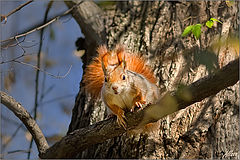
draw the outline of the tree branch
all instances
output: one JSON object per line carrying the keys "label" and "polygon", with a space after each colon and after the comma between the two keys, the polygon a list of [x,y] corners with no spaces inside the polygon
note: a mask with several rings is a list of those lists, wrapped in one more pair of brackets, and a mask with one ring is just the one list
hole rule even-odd
{"label": "tree branch", "polygon": [[7,18],[8,17],[16,12],[20,10],[24,7],[34,1],[32,0],[29,1],[19,6],[10,12],[6,15],[1,15],[1,23],[4,19],[5,21],[6,24]]}
{"label": "tree branch", "polygon": [[[83,61],[88,61],[88,60],[92,55],[96,53],[96,49],[99,45],[106,44],[107,40],[106,39],[106,34],[105,27],[103,22],[104,16],[104,12],[92,1],[83,1],[83,3],[73,10],[72,15],[76,21],[79,25],[83,34],[85,35],[85,40],[84,44],[81,44],[86,48],[88,48],[86,56],[83,57]],[[70,1],[65,1],[65,4],[70,8],[78,3],[78,0],[74,0]]]}
{"label": "tree branch", "polygon": [[[128,128],[131,129],[137,126],[141,123],[142,125],[146,124],[150,122],[155,122],[160,119],[181,109],[183,109],[190,105],[200,101],[212,95],[216,94],[227,87],[231,86],[238,82],[239,78],[239,61],[238,59],[231,62],[227,65],[214,74],[204,77],[188,86],[185,90],[186,91],[191,94],[191,99],[186,99],[184,98],[176,92],[168,93],[161,98],[157,104],[151,105],[147,107],[141,111],[133,113],[126,113]],[[62,138],[59,142],[55,143],[53,146],[46,150],[46,153],[40,154],[40,158],[73,158],[79,151],[84,149],[89,146],[97,143],[101,143],[108,139],[119,136],[125,132],[124,128],[119,127],[116,121],[116,117],[102,121],[87,127],[76,130]]]}
{"label": "tree branch", "polygon": [[[60,19],[60,18],[65,16],[72,12],[73,8],[74,9],[82,3],[82,1],[81,1],[77,3],[69,9],[63,13],[63,14],[56,17],[50,20],[46,23],[42,24],[42,25],[35,28],[31,30],[24,33],[22,33],[18,35],[16,35],[5,40],[1,40],[0,43],[1,43],[17,39],[21,37],[23,37],[34,32],[42,29],[46,27],[52,23]],[[2,48],[2,45],[1,46]]]}
{"label": "tree branch", "polygon": [[39,153],[41,154],[45,153],[46,149],[49,148],[48,144],[42,132],[36,122],[22,105],[15,100],[15,99],[4,92],[2,91],[0,91],[1,103],[4,105],[14,113],[24,124],[28,130],[32,135],[37,146]]}
{"label": "tree branch", "polygon": [[[72,15],[80,27],[82,32],[84,33],[85,37],[89,43],[96,44],[97,44],[98,47],[101,44],[105,43],[106,39],[105,32],[105,28],[103,22],[103,11],[92,1],[84,1],[83,3],[73,10]],[[78,3],[78,0],[74,0],[70,1],[65,1],[65,4],[70,8]]]}

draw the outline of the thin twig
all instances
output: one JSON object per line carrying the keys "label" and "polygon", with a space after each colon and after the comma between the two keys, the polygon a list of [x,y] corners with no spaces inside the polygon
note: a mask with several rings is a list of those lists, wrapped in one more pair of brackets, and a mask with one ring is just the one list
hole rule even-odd
{"label": "thin twig", "polygon": [[62,23],[66,23],[70,21],[73,17],[71,15],[67,20],[63,20]]}
{"label": "thin twig", "polygon": [[[7,121],[5,122],[12,123],[14,125],[18,126],[9,139],[1,146],[2,148],[2,153],[8,145],[13,139],[17,134],[20,129],[24,130],[25,132],[26,130],[26,128],[22,126],[24,125],[22,123],[20,124],[17,122],[13,120],[8,118],[1,114],[1,116],[2,120]],[[2,159],[4,155],[2,155],[1,157]]]}
{"label": "thin twig", "polygon": [[20,124],[17,128],[12,135],[7,141],[7,142],[2,145],[2,151],[6,150],[5,149],[12,140],[17,134],[21,127],[22,129],[23,125],[24,124]]}
{"label": "thin twig", "polygon": [[[14,40],[18,43],[16,43],[18,47],[19,46],[23,51],[23,54],[26,53],[25,49],[22,47],[20,43],[24,41],[19,42],[18,39],[16,39]],[[25,38],[24,37],[24,39],[25,39]]]}
{"label": "thin twig", "polygon": [[41,30],[41,29],[46,27],[52,23],[58,20],[62,17],[66,16],[67,15],[74,9],[80,5],[83,1],[82,1],[78,3],[66,11],[61,15],[54,18],[50,20],[46,23],[42,25],[27,32],[11,37],[5,40],[1,40],[0,43],[6,42],[12,40],[17,39],[21,37],[25,36],[34,32],[37,31]]}
{"label": "thin twig", "polygon": [[37,41],[36,43],[28,46],[26,45],[22,45],[23,48],[31,48],[39,44]]}
{"label": "thin twig", "polygon": [[52,99],[48,100],[42,102],[41,105],[54,102],[54,101],[61,100],[65,98],[69,98],[75,96],[75,94],[68,94],[68,95],[56,97]]}
{"label": "thin twig", "polygon": [[6,24],[7,18],[8,17],[16,12],[20,10],[24,7],[34,1],[32,0],[29,1],[19,6],[15,9],[8,13],[6,16],[2,15],[1,16],[1,23],[4,19]]}
{"label": "thin twig", "polygon": [[59,75],[55,75],[46,71],[43,70],[39,68],[38,67],[31,64],[19,61],[15,60],[11,60],[14,62],[19,63],[24,65],[29,66],[46,74],[55,78],[59,79],[64,78],[69,74],[72,67],[72,66],[71,64],[68,70],[64,75],[60,75],[59,77]]}
{"label": "thin twig", "polygon": [[39,152],[42,153],[44,153],[47,148],[49,148],[48,144],[41,130],[34,119],[31,116],[23,106],[12,97],[10,96],[6,93],[2,91],[0,91],[0,93],[1,103],[7,107],[9,109],[21,120],[33,137],[36,144]]}
{"label": "thin twig", "polygon": [[25,55],[23,54],[21,55],[16,57],[10,60],[0,62],[0,64],[2,64],[12,62],[23,57]]}
{"label": "thin twig", "polygon": [[0,153],[0,158],[3,159],[4,159],[4,156],[7,155],[15,153],[27,153],[30,151],[26,150],[12,150],[14,151],[9,151],[5,153],[1,154]]}
{"label": "thin twig", "polygon": [[17,125],[20,125],[19,122],[16,121],[12,119],[10,119],[8,115],[6,116],[1,113],[1,120],[3,120],[11,124],[19,126]]}
{"label": "thin twig", "polygon": [[13,62],[13,61],[23,57],[24,55],[25,57],[26,50],[22,47],[20,43],[22,42],[23,40],[24,42],[25,37],[21,42],[17,41],[19,40],[15,39],[17,43],[14,45],[18,45],[23,51],[22,55],[18,56],[17,57],[12,59],[13,60],[4,61],[0,62],[0,64],[6,63]]}
{"label": "thin twig", "polygon": [[[56,84],[52,84],[52,85],[48,87],[49,88],[44,91],[42,91],[44,96],[46,96],[51,92],[55,85]],[[42,102],[41,103],[42,105]]]}
{"label": "thin twig", "polygon": [[[44,93],[45,88],[46,76],[46,74],[43,75],[42,85],[40,86],[42,86],[41,91],[40,100],[39,98],[39,102],[40,104],[43,100],[45,96],[45,91]],[[44,70],[46,70],[46,63],[44,63],[43,71]],[[46,56],[49,55],[47,53],[49,52],[46,52]],[[46,57],[46,58],[47,58],[48,57]]]}
{"label": "thin twig", "polygon": [[14,47],[21,43],[25,41],[26,36],[24,36],[24,38],[22,40],[10,45],[5,46],[7,47],[3,47],[1,45],[1,49],[6,49],[4,50],[8,49],[8,47]]}

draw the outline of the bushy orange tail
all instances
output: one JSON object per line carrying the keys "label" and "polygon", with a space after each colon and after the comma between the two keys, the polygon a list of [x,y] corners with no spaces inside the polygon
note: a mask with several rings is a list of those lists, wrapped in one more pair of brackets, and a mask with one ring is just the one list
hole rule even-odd
{"label": "bushy orange tail", "polygon": [[[142,75],[152,83],[156,84],[156,79],[151,68],[150,67],[146,65],[146,62],[144,58],[137,54],[125,52],[123,47],[119,45],[112,51],[107,50],[106,46],[105,45],[98,47],[97,52],[99,53],[97,57],[94,58],[92,62],[88,65],[85,71],[85,73],[83,77],[83,83],[85,84],[85,88],[88,93],[89,93],[94,97],[98,97],[100,94],[104,81],[104,73],[102,67],[102,63],[101,61],[103,60],[105,66],[112,63],[116,63],[116,59],[121,61],[125,60],[127,69],[140,74]],[[113,58],[116,57],[118,58]]]}

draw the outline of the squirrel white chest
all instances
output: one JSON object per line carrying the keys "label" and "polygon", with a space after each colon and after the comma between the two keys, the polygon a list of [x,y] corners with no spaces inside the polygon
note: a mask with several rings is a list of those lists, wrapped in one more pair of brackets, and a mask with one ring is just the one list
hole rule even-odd
{"label": "squirrel white chest", "polygon": [[115,105],[123,109],[129,109],[129,111],[132,107],[133,106],[134,92],[130,87],[122,86],[117,86],[119,87],[115,90],[112,89],[112,86],[110,87],[104,85],[101,92],[101,95],[104,102],[107,106],[114,105]]}

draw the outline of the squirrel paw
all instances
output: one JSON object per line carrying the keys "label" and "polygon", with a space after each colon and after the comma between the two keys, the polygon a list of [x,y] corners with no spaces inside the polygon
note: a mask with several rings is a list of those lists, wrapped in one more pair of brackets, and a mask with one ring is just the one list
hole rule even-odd
{"label": "squirrel paw", "polygon": [[117,115],[117,122],[119,126],[122,126],[126,131],[127,125],[125,121],[126,117],[125,117],[124,113],[120,115]]}
{"label": "squirrel paw", "polygon": [[139,109],[140,110],[144,109],[143,108],[143,105],[141,105],[147,103],[144,101],[140,101],[142,102],[137,101],[136,103],[135,101],[135,105],[131,108],[131,110],[129,111],[134,112],[134,109],[136,105]]}
{"label": "squirrel paw", "polygon": [[138,108],[143,109],[142,103],[138,102],[135,102],[135,104]]}
{"label": "squirrel paw", "polygon": [[[127,119],[126,118],[124,114],[123,115],[119,115],[119,117],[117,114],[117,122],[119,126],[122,126],[126,131],[126,125],[127,127],[125,120],[123,119]],[[107,119],[111,118],[115,116],[116,115],[112,113],[108,115],[107,118]]]}
{"label": "squirrel paw", "polygon": [[141,109],[143,108],[142,104],[139,102],[135,102],[135,104],[130,110],[130,112],[134,112],[135,106],[136,106]]}

